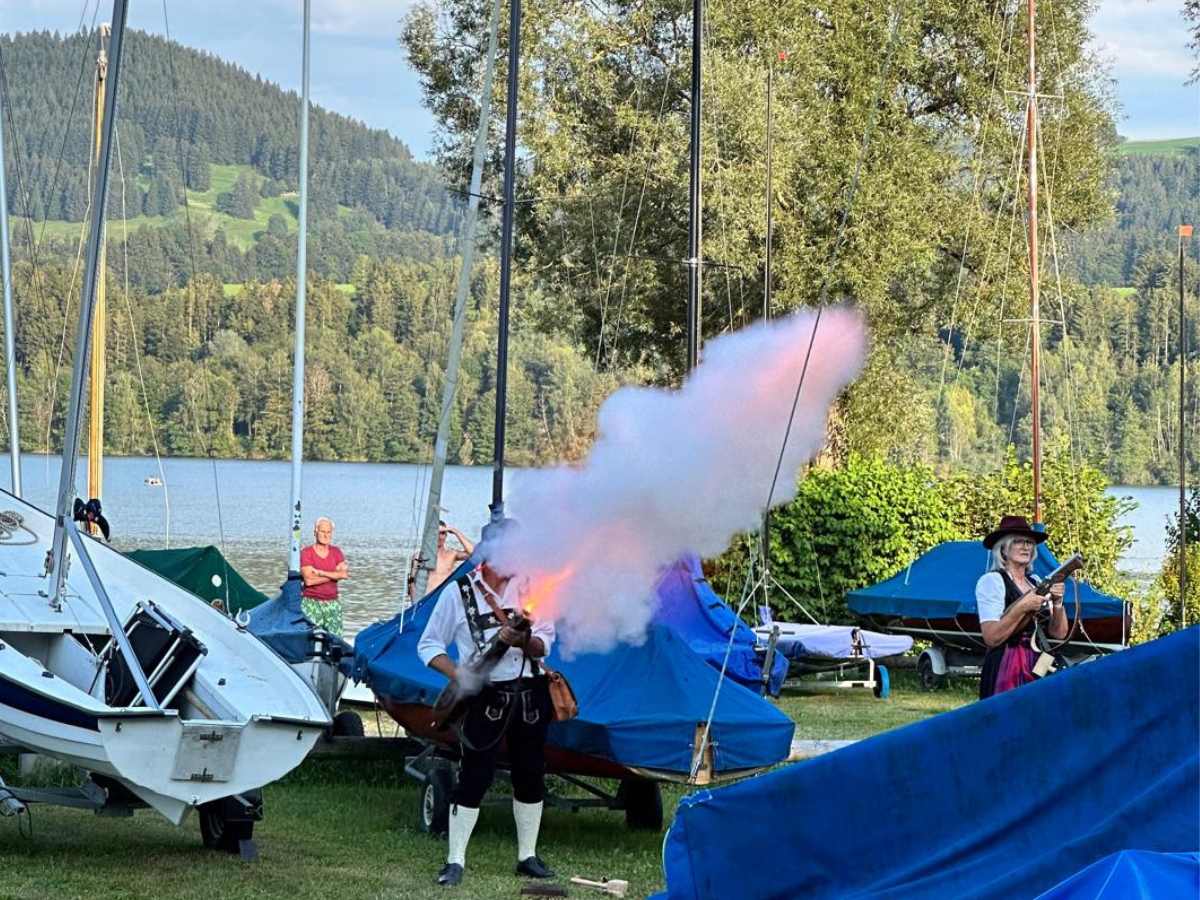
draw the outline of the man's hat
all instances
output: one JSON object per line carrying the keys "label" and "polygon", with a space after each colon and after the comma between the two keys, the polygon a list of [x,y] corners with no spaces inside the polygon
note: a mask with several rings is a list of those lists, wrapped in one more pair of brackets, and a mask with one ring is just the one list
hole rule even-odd
{"label": "man's hat", "polygon": [[983,539],[982,543],[985,548],[990,549],[1003,537],[1010,535],[1018,535],[1026,537],[1038,544],[1044,542],[1048,536],[1044,531],[1036,531],[1029,524],[1026,518],[1019,516],[1003,516],[996,528]]}

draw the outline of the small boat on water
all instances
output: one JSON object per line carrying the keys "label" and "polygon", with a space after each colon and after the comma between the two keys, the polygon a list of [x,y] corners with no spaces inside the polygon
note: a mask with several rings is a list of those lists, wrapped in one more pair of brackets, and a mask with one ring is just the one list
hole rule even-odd
{"label": "small boat on water", "polygon": [[161,479],[157,476],[147,476],[144,480],[144,485],[152,487],[161,487],[163,483]]}

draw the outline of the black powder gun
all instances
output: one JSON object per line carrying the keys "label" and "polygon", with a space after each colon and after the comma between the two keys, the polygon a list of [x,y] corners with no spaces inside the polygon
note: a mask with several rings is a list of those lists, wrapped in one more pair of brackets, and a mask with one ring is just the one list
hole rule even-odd
{"label": "black powder gun", "polygon": [[[502,641],[498,632],[491,639],[481,653],[475,655],[465,663],[458,666],[456,677],[448,682],[437,697],[433,707],[433,724],[439,730],[460,725],[466,714],[468,701],[482,689],[490,674],[511,647]],[[526,635],[531,631],[531,621],[519,612],[508,613],[506,625]]]}

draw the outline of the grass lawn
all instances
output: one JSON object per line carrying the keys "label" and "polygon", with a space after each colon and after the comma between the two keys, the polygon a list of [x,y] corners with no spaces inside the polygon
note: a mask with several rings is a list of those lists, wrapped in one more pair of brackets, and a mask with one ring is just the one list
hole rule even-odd
{"label": "grass lawn", "polygon": [[[178,829],[152,813],[142,812],[130,819],[99,819],[86,812],[35,806],[32,838],[20,837],[14,819],[0,819],[0,898],[162,898],[286,898],[292,900],[428,898],[452,895],[433,884],[433,876],[444,860],[445,842],[423,834],[417,828],[418,790],[392,763],[357,763],[314,758],[282,781],[265,789],[266,819],[255,828],[261,857],[253,865],[203,849],[194,819]],[[630,897],[641,897],[661,888],[661,833],[629,832],[619,812],[546,810],[539,852],[561,876],[616,877],[630,881]],[[912,673],[895,673],[891,699],[879,702],[867,693],[785,694],[779,705],[798,722],[798,738],[853,739],[910,723],[970,702],[977,686],[963,681],[931,694],[920,692]],[[515,840],[510,805],[504,802],[484,809],[469,849],[467,877],[455,896],[475,898],[516,898],[520,883],[513,875]],[[669,818],[685,788],[671,785],[664,790],[664,805]],[[0,773],[10,780],[13,760],[0,757]]]}

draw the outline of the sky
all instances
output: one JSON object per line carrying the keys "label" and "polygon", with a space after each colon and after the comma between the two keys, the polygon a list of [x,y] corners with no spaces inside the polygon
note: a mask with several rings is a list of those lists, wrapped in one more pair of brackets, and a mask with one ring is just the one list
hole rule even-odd
{"label": "sky", "polygon": [[[432,143],[433,118],[421,105],[420,86],[398,43],[401,21],[412,0],[312,0],[311,96],[314,102],[393,133],[409,145],[417,157],[428,157]],[[1097,48],[1110,63],[1122,109],[1117,131],[1133,140],[1200,135],[1200,85],[1184,86],[1193,63],[1187,44],[1187,29],[1180,15],[1182,0],[1100,0],[1093,26]],[[183,44],[205,49],[287,88],[300,89],[301,0],[175,0],[166,4],[171,37]],[[75,31],[83,17],[89,24],[99,2],[101,21],[111,16],[111,3],[104,0],[0,0],[0,29],[5,32],[39,30]],[[129,25],[149,32],[164,33],[163,1],[130,0]]]}

